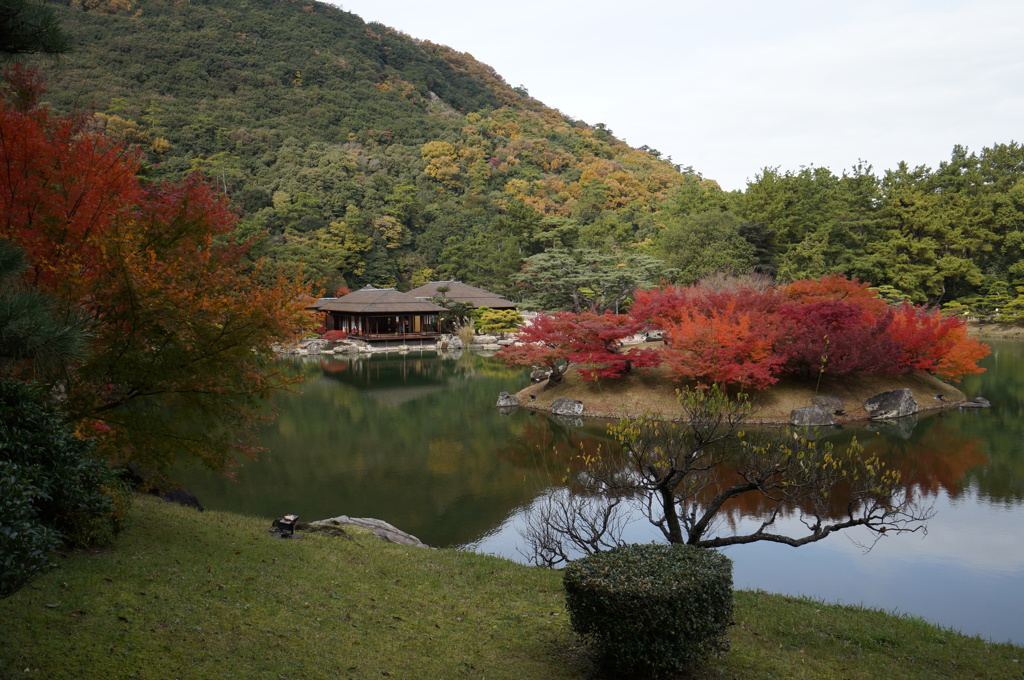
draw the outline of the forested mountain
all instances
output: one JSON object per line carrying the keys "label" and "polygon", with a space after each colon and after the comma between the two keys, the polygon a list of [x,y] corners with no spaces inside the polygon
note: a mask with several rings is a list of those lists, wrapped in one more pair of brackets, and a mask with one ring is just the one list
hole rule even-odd
{"label": "forested mountain", "polygon": [[41,0],[56,10],[73,49],[56,63],[38,56],[50,87],[48,101],[61,111],[89,108],[107,132],[148,148],[150,177],[168,180],[201,169],[227,192],[243,215],[243,235],[264,235],[260,252],[334,291],[341,285],[415,286],[432,279],[455,278],[521,298],[532,286],[520,286],[523,264],[550,269],[551,258],[587,269],[611,257],[628,269],[640,256],[655,257],[663,266],[661,278],[686,284],[712,273],[762,272],[786,281],[838,272],[873,283],[889,295],[934,304],[964,299],[978,310],[1024,306],[1016,287],[1024,283],[1024,148],[1012,141],[973,153],[950,140],[952,156],[935,168],[900,166],[878,175],[866,163],[838,174],[811,165],[794,172],[765,167],[743,192],[722,192],[717,184],[647,148],[631,149],[603,125],[574,120],[507,85],[493,69],[445,46],[417,40],[324,3],[283,0]]}
{"label": "forested mountain", "polygon": [[53,1],[72,48],[55,66],[44,59],[52,104],[61,110],[90,106],[108,132],[148,146],[153,175],[166,178],[200,168],[225,188],[245,215],[245,229],[270,234],[264,250],[289,267],[304,261],[308,277],[324,280],[327,289],[365,284],[410,286],[449,276],[512,294],[510,277],[527,257],[552,245],[626,248],[654,235],[652,213],[687,177],[669,162],[616,140],[605,128],[573,120],[508,86],[492,69],[447,47],[417,40],[326,4],[272,0],[77,0]]}

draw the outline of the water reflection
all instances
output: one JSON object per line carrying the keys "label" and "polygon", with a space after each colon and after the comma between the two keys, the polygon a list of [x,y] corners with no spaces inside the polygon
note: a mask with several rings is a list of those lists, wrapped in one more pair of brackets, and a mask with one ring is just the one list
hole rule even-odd
{"label": "water reflection", "polygon": [[[291,361],[291,368],[311,376],[298,392],[280,398],[281,416],[261,434],[266,457],[239,470],[236,482],[193,469],[184,478],[208,507],[271,517],[294,511],[307,520],[343,514],[382,518],[436,546],[464,545],[522,561],[517,527],[539,494],[556,493],[579,468],[579,454],[595,455],[610,448],[601,422],[586,421],[581,428],[522,408],[503,416],[494,405],[500,391],[514,392],[528,383],[527,375],[482,356],[401,355],[318,358]],[[967,377],[961,387],[968,396],[983,395],[993,401],[992,409],[947,412],[920,417],[914,427],[847,426],[826,434],[838,447],[855,435],[868,452],[899,468],[908,485],[933,503],[937,512],[926,535],[887,536],[866,556],[855,543],[869,537],[839,535],[802,548],[765,544],[739,546],[726,550],[734,560],[737,585],[909,612],[946,625],[995,639],[1024,643],[1024,589],[1024,542],[1020,541],[1024,481],[1024,347],[1016,343],[994,343],[985,374]],[[628,528],[633,541],[661,540],[656,528],[637,521]],[[757,515],[757,504],[736,507],[734,522]]]}
{"label": "water reflection", "polygon": [[480,537],[547,486],[559,483],[565,471],[548,453],[550,448],[574,449],[576,441],[601,432],[601,425],[587,425],[576,433],[529,410],[503,418],[494,406],[499,392],[527,381],[521,371],[508,369],[495,360],[468,354],[442,356],[418,354],[292,359],[291,368],[312,376],[297,392],[279,396],[279,417],[262,432],[260,442],[267,451],[260,461],[243,466],[232,481],[197,470],[185,470],[182,477],[208,507],[268,516],[297,511],[305,520],[344,515],[381,518],[435,546],[458,545]]}

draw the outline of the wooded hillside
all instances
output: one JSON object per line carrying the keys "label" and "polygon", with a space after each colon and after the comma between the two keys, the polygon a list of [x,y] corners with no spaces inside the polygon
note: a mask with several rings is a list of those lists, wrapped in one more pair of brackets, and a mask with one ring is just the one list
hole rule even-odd
{"label": "wooded hillside", "polygon": [[491,68],[446,47],[419,41],[326,4],[270,0],[173,2],[165,0],[54,2],[73,49],[48,71],[50,101],[61,110],[92,106],[109,133],[137,141],[149,148],[153,176],[179,175],[198,167],[226,188],[246,216],[246,229],[270,233],[266,247],[279,262],[305,263],[308,277],[324,279],[328,289],[366,284],[412,286],[437,278],[457,278],[510,294],[509,277],[526,257],[553,243],[606,247],[637,242],[653,235],[652,212],[685,177],[670,163],[618,141],[605,129],[568,118],[508,86]]}
{"label": "wooded hillside", "polygon": [[73,48],[58,61],[34,58],[46,67],[50,102],[58,109],[91,108],[108,134],[137,142],[149,151],[148,177],[173,180],[198,168],[226,190],[244,216],[243,235],[262,236],[259,252],[333,291],[367,284],[411,288],[433,279],[457,279],[520,299],[532,295],[529,277],[517,276],[529,258],[567,250],[579,254],[580,267],[609,256],[628,268],[638,255],[657,258],[661,275],[639,278],[688,284],[713,273],[764,273],[784,281],[838,273],[872,283],[891,298],[933,304],[956,302],[983,316],[1015,320],[1024,302],[1024,148],[1011,140],[974,152],[950,142],[952,154],[935,168],[899,166],[879,174],[868,164],[835,172],[809,164],[797,171],[764,167],[744,192],[725,193],[712,181],[646,147],[631,149],[602,124],[575,120],[533,99],[469,55],[395,31],[323,3],[276,0],[41,0],[56,9]]}

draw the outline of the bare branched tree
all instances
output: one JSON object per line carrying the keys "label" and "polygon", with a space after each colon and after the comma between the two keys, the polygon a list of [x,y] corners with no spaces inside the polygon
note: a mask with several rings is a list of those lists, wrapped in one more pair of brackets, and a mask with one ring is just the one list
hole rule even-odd
{"label": "bare branched tree", "polygon": [[[538,564],[554,565],[567,560],[570,553],[594,553],[623,543],[624,509],[642,513],[671,542],[714,548],[763,541],[799,546],[821,540],[836,532],[855,527],[867,527],[875,540],[885,534],[924,530],[932,508],[922,506],[895,470],[887,469],[876,456],[867,456],[856,442],[840,449],[827,442],[816,442],[788,433],[746,433],[740,428],[755,410],[745,398],[732,399],[715,388],[680,393],[685,421],[675,424],[652,416],[624,419],[609,429],[624,450],[623,457],[588,457],[583,474],[562,497],[549,495],[523,534]],[[741,515],[759,517],[755,525],[721,521]],[[796,518],[783,528],[779,518]]]}

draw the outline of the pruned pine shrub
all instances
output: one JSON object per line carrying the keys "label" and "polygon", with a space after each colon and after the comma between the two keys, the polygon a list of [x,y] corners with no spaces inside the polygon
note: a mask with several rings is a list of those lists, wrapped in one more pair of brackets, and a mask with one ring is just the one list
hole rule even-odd
{"label": "pruned pine shrub", "polygon": [[564,588],[572,626],[590,648],[603,672],[632,677],[657,677],[690,671],[713,654],[727,650],[726,628],[732,623],[732,561],[716,551],[686,545],[648,544],[624,546],[587,556],[569,564],[564,571]]}

